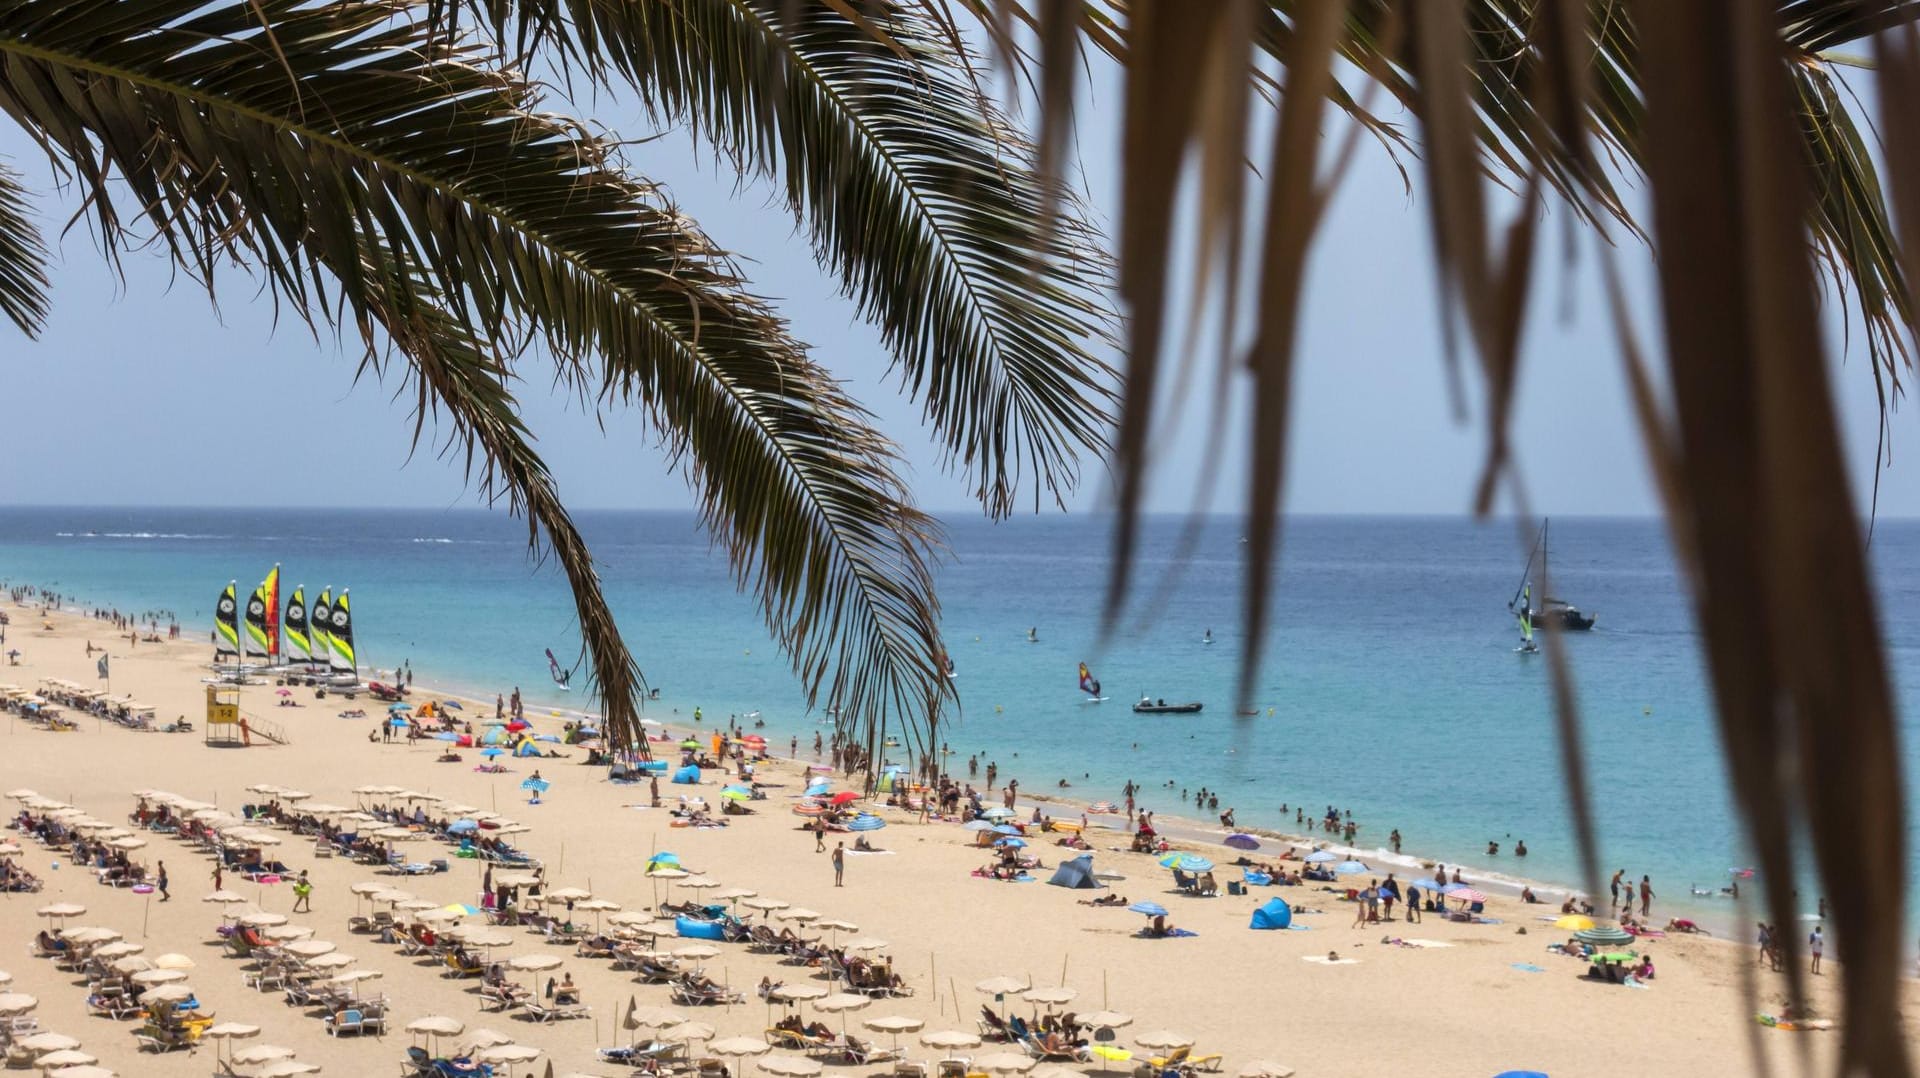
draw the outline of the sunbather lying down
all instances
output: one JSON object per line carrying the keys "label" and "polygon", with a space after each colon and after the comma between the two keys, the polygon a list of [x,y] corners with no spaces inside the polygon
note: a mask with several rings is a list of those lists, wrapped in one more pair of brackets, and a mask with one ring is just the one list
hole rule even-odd
{"label": "sunbather lying down", "polygon": [[1130,904],[1126,897],[1116,894],[1110,894],[1096,899],[1088,900],[1080,900],[1080,904],[1092,906],[1125,906]]}

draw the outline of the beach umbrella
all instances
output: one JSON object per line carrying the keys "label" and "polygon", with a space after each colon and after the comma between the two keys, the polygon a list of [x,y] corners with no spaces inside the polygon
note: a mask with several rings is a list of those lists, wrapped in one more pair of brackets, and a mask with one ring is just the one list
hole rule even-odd
{"label": "beach umbrella", "polygon": [[261,934],[270,939],[282,941],[294,941],[308,938],[313,935],[314,929],[309,926],[288,924],[268,927]]}
{"label": "beach umbrella", "polygon": [[187,970],[195,968],[196,963],[190,958],[182,954],[174,953],[166,953],[153,960],[154,966],[161,969],[178,970]]}
{"label": "beach umbrella", "polygon": [[591,892],[576,886],[567,886],[547,892],[546,899],[549,904],[557,905],[585,900],[593,897]]}
{"label": "beach umbrella", "polygon": [[647,862],[647,871],[652,871],[659,867],[678,867],[681,863],[678,855],[669,851],[660,851],[651,855]]}
{"label": "beach umbrella", "polygon": [[708,1045],[708,1050],[718,1055],[732,1057],[746,1057],[766,1054],[772,1047],[766,1041],[742,1036],[736,1036],[715,1041]]}
{"label": "beach umbrella", "polygon": [[262,1065],[292,1058],[295,1054],[294,1049],[270,1044],[259,1044],[235,1051],[232,1056],[232,1062],[244,1065]]}
{"label": "beach umbrella", "polygon": [[873,1002],[870,998],[861,994],[841,992],[826,996],[811,1003],[814,1008],[823,1013],[836,1013],[841,1014],[843,1039],[844,1039],[847,1012],[863,1009]]}
{"label": "beach umbrella", "polygon": [[1303,857],[1304,862],[1314,864],[1334,862],[1342,860],[1341,856],[1328,850],[1316,850]]}
{"label": "beach umbrella", "polygon": [[1122,1012],[1104,1010],[1077,1016],[1080,1022],[1097,1029],[1116,1029],[1130,1025],[1134,1020],[1133,1016]]}
{"label": "beach umbrella", "polygon": [[760,1059],[756,1065],[761,1071],[783,1078],[812,1078],[821,1074],[823,1069],[819,1062],[802,1057],[787,1055],[768,1055]]}
{"label": "beach umbrella", "polygon": [[1191,1046],[1194,1042],[1194,1038],[1186,1034],[1164,1029],[1160,1029],[1143,1034],[1135,1038],[1135,1043],[1146,1048],[1160,1050],[1168,1050]]}
{"label": "beach umbrella", "polygon": [[110,965],[113,971],[124,975],[136,973],[155,968],[151,961],[140,955],[134,955],[116,960]]}
{"label": "beach umbrella", "polygon": [[473,1057],[476,1061],[489,1064],[504,1064],[509,1066],[519,1063],[531,1062],[543,1054],[541,1049],[531,1046],[509,1043],[489,1046],[476,1052]]}
{"label": "beach umbrella", "polygon": [[1196,873],[1211,871],[1214,867],[1214,862],[1204,857],[1194,854],[1181,854],[1171,867],[1183,872]]}
{"label": "beach umbrella", "polygon": [[673,957],[683,959],[699,961],[716,957],[720,953],[718,949],[706,944],[695,943],[679,947],[668,953]]}
{"label": "beach umbrella", "polygon": [[182,971],[171,969],[148,969],[131,975],[131,979],[136,983],[146,985],[159,985],[184,981],[187,975]]}
{"label": "beach umbrella", "polygon": [[1162,905],[1148,901],[1140,901],[1127,907],[1129,911],[1139,913],[1151,917],[1157,916],[1162,917],[1167,916],[1169,911]]}
{"label": "beach umbrella", "polygon": [[860,799],[860,795],[851,791],[842,791],[832,795],[827,802],[834,807],[844,806]]}
{"label": "beach umbrella", "polygon": [[309,939],[295,941],[287,944],[282,948],[286,953],[305,958],[312,958],[331,953],[337,949],[336,945],[330,942]]}
{"label": "beach umbrella", "polygon": [[556,955],[535,953],[513,957],[507,963],[510,969],[523,972],[535,972],[555,969],[563,964],[563,959]]}
{"label": "beach umbrella", "polygon": [[1445,897],[1452,898],[1467,903],[1483,903],[1488,899],[1485,894],[1465,885],[1456,885],[1441,892]]}
{"label": "beach umbrella", "polygon": [[954,1050],[978,1047],[983,1041],[977,1034],[954,1030],[944,1030],[923,1034],[919,1039],[923,1045],[944,1050]]}
{"label": "beach umbrella", "polygon": [[1016,815],[1014,810],[1001,806],[992,806],[981,813],[984,818],[997,821],[1009,819]]}
{"label": "beach umbrella", "polygon": [[463,834],[476,832],[480,829],[478,821],[469,818],[456,819],[447,829],[450,834]]}
{"label": "beach umbrella", "polygon": [[782,910],[777,916],[783,920],[804,923],[818,920],[821,916],[818,912],[803,908],[788,908]]}
{"label": "beach umbrella", "polygon": [[487,1028],[483,1027],[474,1030],[468,1037],[469,1046],[475,1050],[514,1043],[512,1036]]}
{"label": "beach umbrella", "polygon": [[916,1032],[924,1028],[925,1023],[922,1019],[893,1015],[864,1020],[862,1025],[871,1031],[888,1033],[892,1037],[893,1046],[897,1052],[900,1034]]}
{"label": "beach umbrella", "polygon": [[30,1035],[14,1042],[34,1053],[48,1052],[78,1048],[81,1042],[76,1038],[60,1033],[48,1031]]}
{"label": "beach umbrella", "polygon": [[777,986],[769,991],[769,998],[790,1002],[801,1002],[821,999],[830,994],[828,989],[819,985],[802,984]]}
{"label": "beach umbrella", "polygon": [[77,903],[61,902],[42,907],[36,912],[39,916],[57,920],[80,915],[86,913],[86,907]]}
{"label": "beach umbrella", "polygon": [[1573,914],[1560,917],[1553,922],[1554,927],[1572,931],[1581,931],[1593,929],[1596,923],[1589,917],[1583,915]]}
{"label": "beach umbrella", "polygon": [[1601,947],[1624,945],[1635,940],[1631,934],[1616,926],[1610,925],[1602,925],[1592,928],[1575,932],[1575,938],[1582,942]]}
{"label": "beach umbrella", "polygon": [[1227,836],[1224,840],[1224,845],[1232,848],[1249,851],[1258,850],[1261,844],[1255,836],[1243,833],[1237,833]]}
{"label": "beach umbrella", "polygon": [[661,1031],[658,1036],[662,1040],[677,1042],[707,1041],[714,1037],[715,1032],[712,1026],[698,1021],[683,1021]]}
{"label": "beach umbrella", "polygon": [[92,1064],[82,1064],[55,1068],[46,1072],[47,1078],[117,1078],[114,1071]]}
{"label": "beach umbrella", "polygon": [[0,971],[0,985],[10,984],[13,980],[13,976],[10,972]]}
{"label": "beach umbrella", "polygon": [[222,889],[210,893],[202,897],[203,902],[222,905],[240,904],[246,901],[244,896],[228,890]]}
{"label": "beach umbrella", "polygon": [[287,924],[287,918],[283,915],[261,911],[254,911],[242,915],[237,919],[240,924],[250,927],[262,928]]}
{"label": "beach umbrella", "polygon": [[16,1015],[25,1013],[37,1007],[37,999],[31,995],[17,992],[0,992],[0,1015]]}
{"label": "beach umbrella", "polygon": [[1050,1006],[1068,1003],[1077,997],[1078,993],[1076,989],[1063,986],[1030,989],[1024,993],[1024,998],[1030,1002]]}
{"label": "beach umbrella", "polygon": [[94,958],[111,959],[140,954],[145,946],[122,940],[109,943],[94,949],[91,953]]}
{"label": "beach umbrella", "polygon": [[961,826],[963,830],[971,832],[984,832],[995,831],[998,825],[984,819],[976,819]]}
{"label": "beach umbrella", "polygon": [[1022,838],[1016,837],[1004,837],[994,841],[994,846],[999,847],[1014,849],[1024,848],[1027,844]]}
{"label": "beach umbrella", "polygon": [[1238,1072],[1238,1078],[1290,1078],[1295,1072],[1293,1068],[1275,1062],[1264,1060],[1256,1060],[1244,1065]]}
{"label": "beach umbrella", "polygon": [[357,960],[353,957],[339,952],[334,952],[307,960],[303,964],[305,968],[312,970],[327,970],[340,969],[353,964]]}
{"label": "beach umbrella", "polygon": [[505,754],[506,750],[496,746],[490,746],[480,750],[480,755],[487,758],[494,758]]}
{"label": "beach umbrella", "polygon": [[458,1020],[450,1017],[438,1015],[428,1015],[412,1021],[404,1027],[407,1032],[435,1036],[456,1036],[463,1031],[464,1025]]}
{"label": "beach umbrella", "polygon": [[1025,992],[1029,987],[1026,980],[1002,976],[981,981],[976,984],[976,989],[984,994],[1000,996]]}
{"label": "beach umbrella", "polygon": [[550,782],[544,779],[529,777],[519,784],[521,789],[537,792],[546,792],[550,787]]}
{"label": "beach umbrella", "polygon": [[687,1019],[680,1013],[666,1008],[654,1007],[635,1007],[630,1005],[624,1021],[635,1028],[651,1028],[658,1029],[672,1027],[686,1023]]}
{"label": "beach umbrella", "polygon": [[141,1002],[182,1003],[194,998],[194,991],[186,985],[177,983],[162,985],[148,990],[141,995]]}
{"label": "beach umbrella", "polygon": [[51,1068],[70,1067],[94,1064],[98,1062],[97,1058],[75,1048],[63,1048],[37,1055],[32,1065],[38,1068]]}
{"label": "beach umbrella", "polygon": [[1009,1052],[999,1052],[976,1058],[972,1061],[972,1065],[990,1073],[1009,1074],[1026,1072],[1034,1068],[1037,1061],[1030,1056]]}
{"label": "beach umbrella", "polygon": [[816,817],[822,815],[825,810],[820,804],[802,801],[795,804],[792,808],[793,814],[805,817]]}
{"label": "beach umbrella", "polygon": [[286,1059],[267,1064],[255,1072],[255,1078],[295,1078],[295,1076],[318,1073],[323,1069],[320,1065],[291,1059]]}
{"label": "beach umbrella", "polygon": [[1333,867],[1333,871],[1337,874],[1344,875],[1364,874],[1372,870],[1365,863],[1352,860],[1337,862]]}
{"label": "beach umbrella", "polygon": [[890,946],[887,940],[871,937],[862,937],[848,942],[845,946],[845,950],[854,952],[877,951],[883,950]]}

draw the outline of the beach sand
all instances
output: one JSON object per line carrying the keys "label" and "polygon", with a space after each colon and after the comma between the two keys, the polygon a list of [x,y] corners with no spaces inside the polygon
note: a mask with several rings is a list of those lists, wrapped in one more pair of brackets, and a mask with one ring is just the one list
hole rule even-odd
{"label": "beach sand", "polygon": [[[629,807],[647,800],[645,786],[617,787],[575,759],[537,762],[552,788],[536,807],[517,786],[536,762],[521,759],[503,776],[434,761],[440,746],[368,743],[371,721],[335,717],[347,705],[381,713],[365,695],[351,705],[299,689],[302,707],[277,707],[272,686],[245,688],[243,709],[287,728],[291,745],[216,750],[194,734],[137,733],[85,717],[76,733],[47,733],[15,720],[0,735],[0,790],[26,786],[111,821],[125,818],[137,788],[159,788],[237,810],[257,782],[298,787],[327,802],[354,804],[353,786],[387,782],[490,808],[533,826],[520,845],[546,862],[549,886],[576,885],[637,910],[657,901],[642,868],[649,852],[672,849],[691,870],[859,925],[861,935],[881,937],[914,995],[875,1003],[846,1021],[906,1014],[936,1029],[975,1030],[980,980],[1001,974],[1080,991],[1068,1010],[1114,1009],[1135,1016],[1116,1043],[1153,1029],[1184,1031],[1232,1074],[1254,1060],[1278,1060],[1305,1076],[1488,1076],[1513,1068],[1565,1076],[1725,1074],[1750,1070],[1757,1049],[1775,1066],[1831,1066],[1838,1035],[1765,1030],[1751,1016],[1785,1006],[1785,978],[1753,969],[1752,947],[1676,937],[1646,942],[1659,976],[1645,991],[1585,982],[1582,963],[1545,952],[1564,933],[1537,919],[1550,908],[1494,897],[1486,912],[1505,923],[1350,926],[1354,908],[1314,885],[1203,899],[1174,894],[1169,874],[1111,830],[1092,833],[1098,870],[1123,874],[1117,893],[1164,904],[1193,939],[1139,940],[1139,915],[1078,904],[1099,892],[987,881],[968,874],[987,859],[960,828],[878,808],[890,825],[870,837],[890,854],[849,857],[843,889],[786,803],[802,786],[798,767],[783,762],[761,773],[776,788],[755,814],[720,830],[672,829],[667,812]],[[41,922],[32,911],[56,900],[86,905],[78,922],[115,928],[153,955],[181,951],[197,963],[189,982],[217,1018],[262,1026],[255,1043],[285,1045],[332,1074],[393,1074],[410,1040],[400,1027],[423,1014],[443,1014],[547,1051],[557,1073],[624,1074],[594,1060],[594,1047],[629,1040],[618,1019],[628,1000],[669,1007],[668,992],[513,928],[510,954],[562,954],[594,1018],[546,1025],[480,1012],[474,982],[441,979],[437,968],[347,930],[354,882],[379,879],[439,902],[477,902],[481,864],[457,859],[448,874],[399,880],[338,858],[316,860],[305,842],[291,838],[273,853],[314,875],[314,912],[292,917],[384,977],[369,986],[393,999],[394,1026],[384,1038],[329,1039],[318,1019],[245,986],[241,963],[211,944],[221,908],[199,901],[211,887],[211,861],[159,835],[138,854],[167,863],[174,899],[166,904],[102,885],[29,840],[21,862],[47,882],[44,892],[0,897],[0,966],[14,975],[13,989],[37,995],[39,1026],[80,1038],[84,1050],[123,1075],[198,1076],[213,1071],[212,1046],[160,1056],[136,1054],[130,1024],[85,1015],[83,986],[26,950]],[[0,666],[0,682],[30,687],[46,676],[99,685],[85,642],[110,645],[113,690],[155,705],[162,720],[203,714],[205,642],[129,645],[99,621],[7,604],[19,666]],[[762,1036],[770,1012],[751,992],[763,977],[802,983],[814,974],[728,944],[706,969],[747,994],[745,1005],[683,1009],[726,1035]],[[1304,908],[1306,931],[1250,932],[1250,911],[1274,894]],[[283,914],[294,900],[287,885],[259,888],[229,875],[226,885]],[[1838,1015],[1836,976],[1815,978],[1814,1013]],[[1068,852],[1037,839],[1034,846],[1050,870]],[[1332,950],[1357,962],[1330,966],[1304,960]],[[1387,946],[1386,936],[1441,942],[1445,947]],[[452,851],[426,842],[413,851],[442,858]],[[911,1057],[938,1058],[908,1035]],[[1908,1030],[1920,1032],[1909,984]],[[536,717],[538,728],[557,733],[559,719]],[[880,1070],[829,1064],[829,1074]],[[515,1073],[541,1074],[544,1060]]]}

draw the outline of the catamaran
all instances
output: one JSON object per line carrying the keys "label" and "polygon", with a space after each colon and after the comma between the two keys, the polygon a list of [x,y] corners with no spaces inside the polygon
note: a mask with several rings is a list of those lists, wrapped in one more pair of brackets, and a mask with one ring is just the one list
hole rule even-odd
{"label": "catamaran", "polygon": [[1508,605],[1509,610],[1517,616],[1524,614],[1534,627],[1543,630],[1589,631],[1593,628],[1597,616],[1583,614],[1575,605],[1556,598],[1546,597],[1542,609],[1533,609],[1530,597],[1530,588],[1535,562],[1539,562],[1543,580],[1547,575],[1549,519],[1544,521],[1525,567],[1521,581]]}
{"label": "catamaran", "polygon": [[1533,633],[1533,614],[1530,603],[1530,585],[1523,588],[1524,598],[1516,615],[1521,634],[1521,643],[1514,651],[1523,654],[1534,654],[1538,652]]}

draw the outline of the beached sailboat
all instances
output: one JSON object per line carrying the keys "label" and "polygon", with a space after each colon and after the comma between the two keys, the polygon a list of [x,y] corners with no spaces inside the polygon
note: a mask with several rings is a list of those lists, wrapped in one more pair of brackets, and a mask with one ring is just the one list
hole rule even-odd
{"label": "beached sailboat", "polygon": [[218,664],[223,657],[230,657],[237,662],[240,656],[238,624],[237,582],[230,580],[217,599],[215,617],[215,663]]}
{"label": "beached sailboat", "polygon": [[344,588],[332,604],[328,628],[328,640],[331,657],[329,664],[336,677],[343,675],[357,679],[356,655],[350,609],[349,591]]}
{"label": "beached sailboat", "polygon": [[279,643],[277,597],[279,568],[276,564],[265,580],[253,590],[248,600],[245,615],[246,638],[244,647],[246,659],[264,659],[269,666],[279,658]]}
{"label": "beached sailboat", "polygon": [[285,652],[288,663],[311,664],[313,653],[309,635],[308,614],[303,585],[296,585],[292,591],[284,610],[282,622],[286,645]]}
{"label": "beached sailboat", "polygon": [[1539,565],[1541,577],[1546,578],[1550,519],[1544,521],[1528,560],[1519,585],[1507,607],[1518,617],[1524,613],[1533,627],[1542,630],[1588,631],[1593,628],[1597,616],[1584,614],[1573,604],[1551,597],[1544,598],[1542,608],[1533,608],[1530,592],[1536,561]]}

